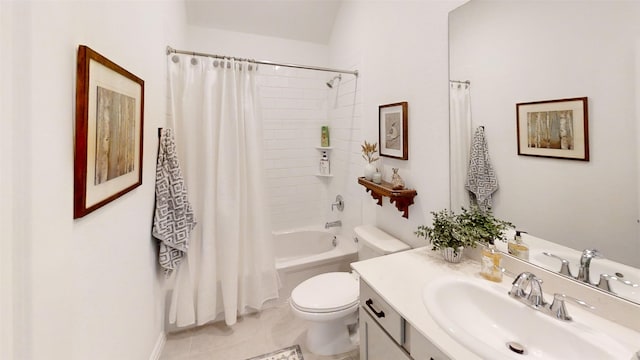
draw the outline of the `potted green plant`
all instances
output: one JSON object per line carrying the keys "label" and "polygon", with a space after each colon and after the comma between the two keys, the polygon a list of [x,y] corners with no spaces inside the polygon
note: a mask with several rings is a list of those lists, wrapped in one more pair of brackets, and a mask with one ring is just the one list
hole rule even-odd
{"label": "potted green plant", "polygon": [[461,228],[460,231],[464,237],[472,239],[475,241],[488,245],[489,244],[493,245],[496,240],[505,241],[507,240],[505,232],[507,229],[514,228],[513,224],[507,221],[496,218],[490,209],[483,211],[477,206],[471,206],[468,210],[463,207],[461,213],[456,216]]}
{"label": "potted green plant", "polygon": [[512,223],[496,218],[490,210],[484,212],[476,206],[473,206],[469,209],[462,208],[462,212],[458,214],[446,209],[430,213],[434,216],[432,226],[420,225],[415,233],[418,237],[423,237],[427,239],[432,246],[432,250],[441,252],[446,261],[457,262],[461,260],[463,248],[476,247],[477,243],[493,244],[495,240],[499,240],[506,241],[505,230],[515,227]]}
{"label": "potted green plant", "polygon": [[457,215],[449,210],[445,209],[437,212],[430,212],[433,216],[432,226],[420,225],[415,233],[418,237],[423,237],[428,240],[432,247],[432,251],[440,251],[446,261],[457,263],[461,260],[464,247],[475,247],[475,242],[473,238],[466,236],[467,232],[462,227]]}

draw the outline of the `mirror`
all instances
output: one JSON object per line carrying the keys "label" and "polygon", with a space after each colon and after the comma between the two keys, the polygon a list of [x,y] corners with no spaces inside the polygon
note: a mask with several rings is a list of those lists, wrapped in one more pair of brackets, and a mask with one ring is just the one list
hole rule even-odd
{"label": "mirror", "polygon": [[[616,266],[638,272],[640,265],[639,206],[640,198],[639,183],[640,95],[640,2],[622,1],[593,2],[589,1],[556,2],[545,1],[472,0],[449,13],[449,44],[450,80],[470,81],[471,129],[484,125],[491,161],[498,178],[499,188],[493,197],[493,211],[496,216],[516,224],[517,228],[535,236],[522,239],[550,241],[556,252],[573,256],[588,248],[598,249],[615,270]],[[588,161],[518,155],[516,132],[516,103],[588,97],[588,134],[590,157]],[[544,256],[546,261],[560,269],[560,261]],[[452,156],[451,169],[461,167]],[[591,264],[606,262],[596,258]],[[452,183],[452,190],[462,185]]]}

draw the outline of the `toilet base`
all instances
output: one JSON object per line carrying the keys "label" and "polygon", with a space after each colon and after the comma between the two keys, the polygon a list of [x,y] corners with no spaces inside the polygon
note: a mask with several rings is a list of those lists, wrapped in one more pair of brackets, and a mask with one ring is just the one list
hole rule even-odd
{"label": "toilet base", "polygon": [[352,342],[345,319],[338,319],[333,321],[323,322],[309,322],[309,327],[307,331],[306,344],[308,350],[315,354],[325,356],[341,354],[355,349],[359,344]]}

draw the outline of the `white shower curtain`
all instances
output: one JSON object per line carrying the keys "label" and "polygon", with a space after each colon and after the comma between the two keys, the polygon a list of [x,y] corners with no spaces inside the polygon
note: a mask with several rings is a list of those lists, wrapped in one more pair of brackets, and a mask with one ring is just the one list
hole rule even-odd
{"label": "white shower curtain", "polygon": [[169,112],[170,124],[174,128],[179,155],[198,224],[193,233],[187,257],[176,273],[168,320],[178,326],[200,325],[218,318],[223,314],[227,325],[235,324],[238,314],[261,309],[265,301],[278,297],[278,283],[273,250],[270,220],[267,208],[265,176],[262,158],[262,125],[259,117],[255,76],[256,66],[252,63],[175,54],[168,57],[170,107]]}
{"label": "white shower curtain", "polygon": [[450,85],[450,185],[450,202],[451,210],[458,212],[462,207],[469,208],[470,200],[469,193],[465,188],[465,183],[467,179],[467,171],[469,162],[472,120],[471,119],[471,106],[469,84],[462,84],[455,82],[451,82]]}

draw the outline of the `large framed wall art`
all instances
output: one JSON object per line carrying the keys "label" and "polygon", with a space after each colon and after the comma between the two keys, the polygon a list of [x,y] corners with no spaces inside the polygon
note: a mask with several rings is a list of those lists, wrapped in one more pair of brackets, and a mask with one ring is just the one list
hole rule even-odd
{"label": "large framed wall art", "polygon": [[517,122],[517,133],[518,155],[523,155],[589,161],[588,122],[588,97],[562,99],[521,103],[516,104]]}
{"label": "large framed wall art", "polygon": [[142,184],[143,130],[144,95],[144,81],[110,60],[86,46],[80,45],[78,51],[77,63],[74,174],[74,219],[82,217],[114,200]]}

